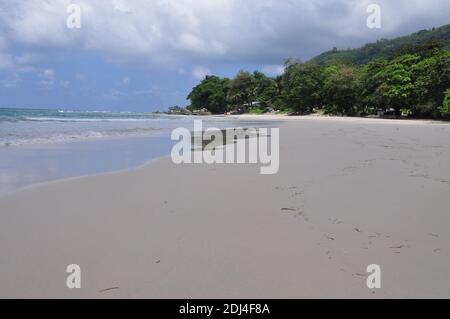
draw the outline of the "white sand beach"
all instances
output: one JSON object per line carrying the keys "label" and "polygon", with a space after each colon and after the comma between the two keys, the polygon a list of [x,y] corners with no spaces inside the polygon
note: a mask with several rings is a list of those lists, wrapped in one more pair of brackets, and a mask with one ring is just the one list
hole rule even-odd
{"label": "white sand beach", "polygon": [[[259,165],[174,165],[169,157],[156,160],[143,167],[128,171],[49,183],[0,198],[0,298],[350,298],[450,298],[450,258],[450,125],[424,121],[405,121],[322,118],[309,117],[298,120],[289,119],[280,125],[280,169],[277,175],[259,175]],[[70,264],[79,264],[82,272],[82,289],[67,289],[66,284],[66,267]],[[381,265],[381,289],[368,289],[366,285],[366,267],[371,264]]]}

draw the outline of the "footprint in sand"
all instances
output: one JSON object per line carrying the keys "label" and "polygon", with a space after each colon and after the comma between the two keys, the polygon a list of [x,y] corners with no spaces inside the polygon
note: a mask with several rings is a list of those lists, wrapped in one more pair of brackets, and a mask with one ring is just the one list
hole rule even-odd
{"label": "footprint in sand", "polygon": [[353,277],[366,278],[367,276],[366,274],[358,273],[353,273],[352,275]]}
{"label": "footprint in sand", "polygon": [[289,197],[289,199],[290,199],[301,196],[302,194],[302,192],[296,192],[292,193]]}
{"label": "footprint in sand", "polygon": [[450,186],[450,181],[446,180],[441,180],[441,183],[447,184],[447,186]]}
{"label": "footprint in sand", "polygon": [[343,223],[345,222],[337,218],[333,219],[329,218],[329,221],[331,221],[333,225],[345,224]]}
{"label": "footprint in sand", "polygon": [[295,213],[294,217],[303,217],[304,221],[308,222],[309,220],[309,219],[302,210],[301,208],[291,208],[287,207],[285,208],[281,208],[281,211],[287,213]]}
{"label": "footprint in sand", "polygon": [[273,189],[278,190],[284,191],[286,190],[290,192],[288,199],[292,199],[300,196],[304,194],[300,191],[299,191],[297,186],[283,187],[277,186]]}

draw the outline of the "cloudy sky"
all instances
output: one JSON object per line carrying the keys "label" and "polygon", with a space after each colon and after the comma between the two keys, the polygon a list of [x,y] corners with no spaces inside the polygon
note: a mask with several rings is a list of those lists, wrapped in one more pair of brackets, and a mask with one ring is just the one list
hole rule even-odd
{"label": "cloudy sky", "polygon": [[[281,72],[283,60],[290,57],[306,60],[329,49],[358,47],[370,41],[404,35],[426,28],[435,27],[450,23],[450,0],[204,0],[1,0],[0,5],[0,107],[21,107],[148,111],[163,110],[172,105],[187,105],[186,96],[190,88],[208,73],[231,77],[241,69],[253,70],[260,69],[271,76]],[[366,24],[368,6],[374,2],[381,6],[381,29],[369,29]],[[81,28],[67,28],[67,21],[70,15],[67,10],[72,3],[81,7]]]}

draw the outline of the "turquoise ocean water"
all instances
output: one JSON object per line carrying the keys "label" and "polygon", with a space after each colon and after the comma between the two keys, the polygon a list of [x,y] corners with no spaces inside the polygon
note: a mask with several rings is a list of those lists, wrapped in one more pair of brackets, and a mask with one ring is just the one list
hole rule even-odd
{"label": "turquoise ocean water", "polygon": [[244,120],[220,117],[208,117],[174,116],[145,113],[41,109],[22,109],[0,108],[0,196],[34,184],[71,177],[82,176],[114,171],[136,167],[157,157],[168,155],[174,142],[169,139],[172,130],[180,127],[192,129],[194,119],[202,119],[204,128],[213,127],[222,129],[232,127],[260,127],[269,126],[267,121]]}
{"label": "turquoise ocean water", "polygon": [[189,125],[192,119],[188,117],[178,117],[163,115],[156,115],[149,113],[114,112],[98,111],[57,110],[47,109],[24,109],[0,108],[0,146],[10,146],[53,143],[111,137],[144,136],[165,133],[176,127]]}

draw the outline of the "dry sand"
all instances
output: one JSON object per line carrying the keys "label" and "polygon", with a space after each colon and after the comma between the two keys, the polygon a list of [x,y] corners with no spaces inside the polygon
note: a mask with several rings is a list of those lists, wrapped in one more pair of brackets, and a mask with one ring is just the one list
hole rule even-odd
{"label": "dry sand", "polygon": [[[280,172],[275,175],[259,175],[259,165],[174,165],[169,158],[160,159],[135,170],[52,183],[34,188],[0,199],[0,297],[59,298],[283,298],[337,297],[350,298],[450,297],[450,126],[425,122],[316,119],[283,122],[280,130],[281,142]],[[69,290],[65,285],[67,264],[80,264],[82,272],[82,289]],[[371,290],[366,287],[366,266],[379,263],[382,271],[382,289]]]}

